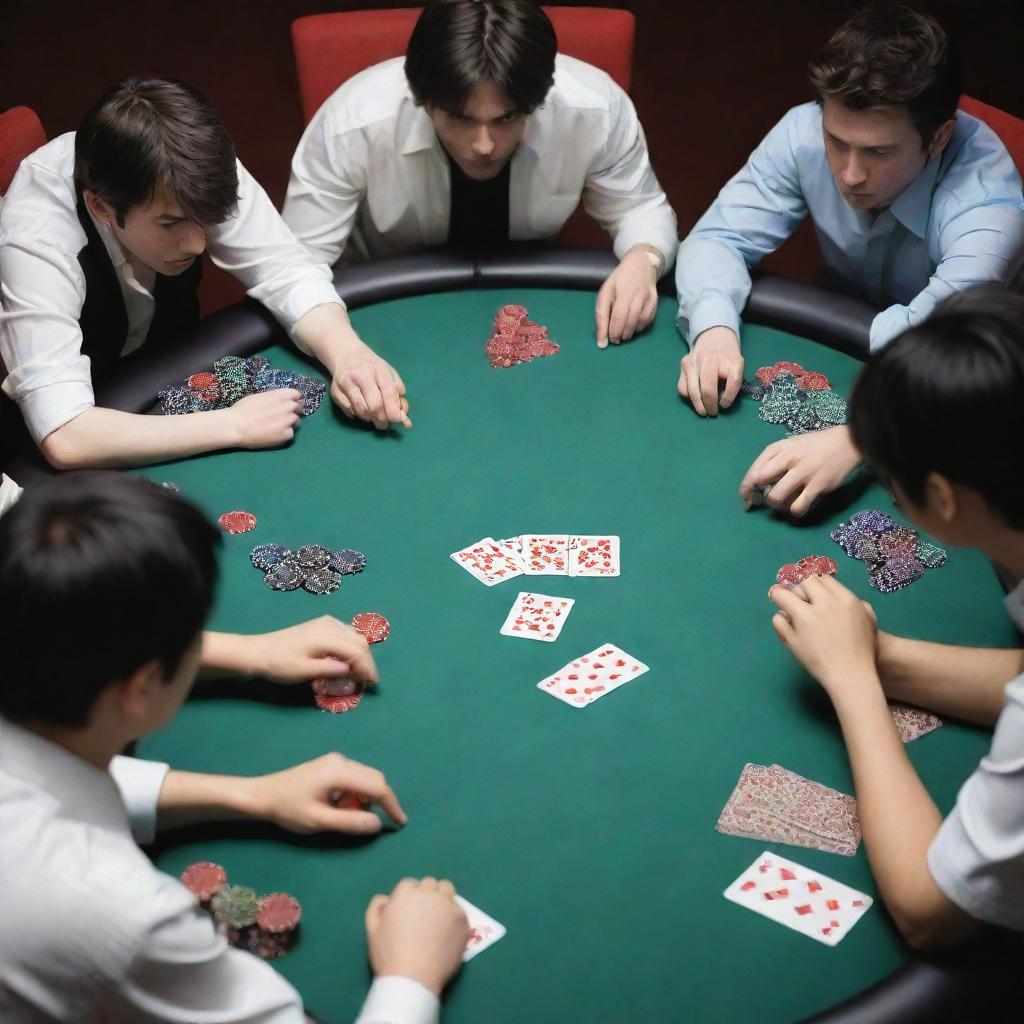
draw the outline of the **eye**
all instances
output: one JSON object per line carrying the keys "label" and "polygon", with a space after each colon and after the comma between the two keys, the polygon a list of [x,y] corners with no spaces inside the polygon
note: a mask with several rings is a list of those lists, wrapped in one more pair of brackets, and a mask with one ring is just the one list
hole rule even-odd
{"label": "eye", "polygon": [[519,119],[522,115],[518,112],[512,112],[505,115],[501,119],[503,123],[511,123]]}
{"label": "eye", "polygon": [[469,115],[462,113],[457,113],[452,115],[453,119],[458,123],[464,125],[472,123],[473,119]]}

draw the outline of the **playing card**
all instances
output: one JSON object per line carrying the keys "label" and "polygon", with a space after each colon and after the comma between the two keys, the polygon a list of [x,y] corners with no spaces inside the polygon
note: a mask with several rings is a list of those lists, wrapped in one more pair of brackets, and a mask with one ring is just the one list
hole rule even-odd
{"label": "playing card", "polygon": [[718,831],[727,834],[795,845],[851,856],[855,854],[861,838],[856,802],[853,797],[798,775],[777,765],[767,766],[747,764],[716,825]]}
{"label": "playing card", "polygon": [[929,712],[919,708],[893,702],[890,706],[893,719],[903,743],[908,743],[938,728],[943,724],[940,718]]}
{"label": "playing card", "polygon": [[508,549],[498,544],[493,538],[486,537],[468,547],[453,553],[450,557],[469,572],[477,579],[489,586],[493,585],[522,574],[523,568]]}
{"label": "playing card", "polygon": [[463,962],[467,962],[479,953],[505,936],[507,930],[504,926],[459,895],[454,897],[464,911],[469,921],[470,932],[463,958]]}
{"label": "playing card", "polygon": [[573,599],[524,592],[520,592],[513,605],[500,631],[503,635],[529,638],[552,642],[557,638],[574,603]]}
{"label": "playing card", "polygon": [[513,538],[499,539],[495,543],[500,547],[523,569],[523,562],[519,536]]}
{"label": "playing card", "polygon": [[569,535],[521,535],[520,540],[521,555],[524,571],[527,575],[566,575],[568,566]]}
{"label": "playing card", "polygon": [[574,536],[570,538],[568,553],[568,576],[620,576],[619,536]]}
{"label": "playing card", "polygon": [[723,892],[725,898],[830,946],[836,946],[873,903],[869,896],[819,873],[811,871],[793,862],[766,851]]}
{"label": "playing card", "polygon": [[608,693],[648,671],[648,667],[612,644],[606,644],[569,663],[557,672],[539,682],[537,687],[573,707],[582,708],[592,703]]}

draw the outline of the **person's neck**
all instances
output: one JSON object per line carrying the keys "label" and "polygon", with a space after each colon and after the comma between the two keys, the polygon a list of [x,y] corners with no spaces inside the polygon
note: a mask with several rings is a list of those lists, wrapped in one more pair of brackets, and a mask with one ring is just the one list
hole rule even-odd
{"label": "person's neck", "polygon": [[46,724],[28,723],[26,728],[46,740],[59,746],[97,768],[106,771],[112,758],[123,750],[130,741],[130,738],[105,734],[94,728],[87,727],[76,729]]}
{"label": "person's neck", "polygon": [[995,529],[984,545],[983,549],[986,555],[994,562],[1006,570],[1017,580],[1024,580],[1024,532],[1005,527],[1001,529]]}

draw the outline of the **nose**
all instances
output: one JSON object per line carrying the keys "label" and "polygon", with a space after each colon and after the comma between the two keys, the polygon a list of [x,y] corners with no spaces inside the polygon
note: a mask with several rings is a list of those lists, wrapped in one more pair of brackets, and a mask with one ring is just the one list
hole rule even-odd
{"label": "nose", "polygon": [[185,229],[180,244],[180,248],[184,256],[197,256],[202,254],[206,247],[206,233],[202,227],[191,222]]}
{"label": "nose", "polygon": [[868,177],[864,164],[855,153],[850,153],[840,173],[840,179],[843,186],[848,189],[852,189],[864,183]]}
{"label": "nose", "polygon": [[486,158],[492,154],[495,148],[493,136],[487,126],[481,126],[474,139],[472,147],[475,156],[482,158]]}

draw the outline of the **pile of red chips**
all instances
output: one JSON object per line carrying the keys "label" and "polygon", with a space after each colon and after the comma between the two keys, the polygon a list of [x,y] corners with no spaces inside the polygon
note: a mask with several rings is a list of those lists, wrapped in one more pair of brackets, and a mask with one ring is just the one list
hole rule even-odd
{"label": "pile of red chips", "polygon": [[[233,946],[245,949],[264,959],[276,959],[286,954],[292,946],[302,914],[300,903],[287,893],[275,892],[256,898],[252,891],[239,886],[229,887],[226,872],[222,867],[211,862],[197,862],[185,868],[179,878],[216,921],[219,929]],[[228,897],[225,910],[218,909],[217,900],[219,896]],[[231,899],[233,892],[237,898]]]}
{"label": "pile of red chips", "polygon": [[528,320],[526,307],[518,305],[506,305],[499,310],[494,320],[494,332],[485,345],[491,366],[508,367],[540,357],[553,354],[559,350],[559,346],[548,338],[547,328]]}
{"label": "pile of red chips", "polygon": [[827,556],[813,555],[802,558],[796,563],[788,563],[779,569],[776,578],[779,583],[789,588],[795,587],[811,576],[836,575],[838,568],[837,562]]}
{"label": "pile of red chips", "polygon": [[768,367],[761,367],[756,371],[755,376],[765,388],[770,387],[778,376],[786,374],[796,377],[797,385],[803,391],[819,391],[830,390],[832,386],[830,380],[821,372],[805,370],[800,364],[789,361],[780,361]]}
{"label": "pile of red chips", "polygon": [[219,525],[227,532],[231,534],[240,534],[249,532],[255,528],[257,524],[256,518],[251,512],[236,510],[224,513],[218,518]]}
{"label": "pile of red chips", "polygon": [[[335,714],[344,713],[354,709],[362,701],[363,691],[357,680],[346,678],[332,678],[324,677],[311,680],[311,686],[317,707]],[[352,626],[365,637],[369,644],[382,642],[390,636],[390,623],[382,614],[374,612],[364,612],[356,615],[351,622]]]}

